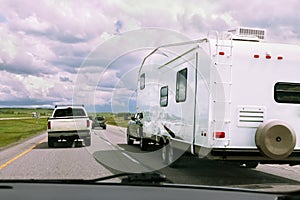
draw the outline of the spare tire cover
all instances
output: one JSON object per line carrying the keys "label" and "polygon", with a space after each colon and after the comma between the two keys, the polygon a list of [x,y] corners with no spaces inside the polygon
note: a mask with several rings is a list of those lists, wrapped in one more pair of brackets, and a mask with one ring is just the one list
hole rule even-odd
{"label": "spare tire cover", "polygon": [[287,157],[291,154],[295,147],[296,143],[296,136],[294,131],[289,125],[282,121],[278,120],[271,120],[261,124],[258,128],[255,135],[255,141],[256,145],[262,154],[263,154],[268,157],[276,160],[281,159],[283,159]]}

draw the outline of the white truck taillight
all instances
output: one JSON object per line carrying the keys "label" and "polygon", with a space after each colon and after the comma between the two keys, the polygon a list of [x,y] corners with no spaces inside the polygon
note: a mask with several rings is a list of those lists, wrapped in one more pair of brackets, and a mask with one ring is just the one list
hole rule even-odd
{"label": "white truck taillight", "polygon": [[47,124],[48,129],[51,129],[51,123],[52,122],[48,121],[48,126]]}
{"label": "white truck taillight", "polygon": [[90,127],[90,120],[88,118],[87,123],[87,127]]}

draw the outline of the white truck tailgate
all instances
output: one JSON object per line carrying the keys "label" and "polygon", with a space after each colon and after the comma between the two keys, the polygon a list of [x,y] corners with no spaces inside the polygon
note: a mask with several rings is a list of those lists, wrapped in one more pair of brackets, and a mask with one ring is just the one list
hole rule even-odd
{"label": "white truck tailgate", "polygon": [[51,131],[66,131],[83,130],[87,130],[87,122],[88,118],[68,118],[69,119],[57,118],[59,119],[55,119],[51,120]]}

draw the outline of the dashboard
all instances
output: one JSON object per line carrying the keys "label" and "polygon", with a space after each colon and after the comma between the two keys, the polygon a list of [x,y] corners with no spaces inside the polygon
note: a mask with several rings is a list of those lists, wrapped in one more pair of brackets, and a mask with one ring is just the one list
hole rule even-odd
{"label": "dashboard", "polygon": [[44,184],[38,183],[1,183],[0,185],[0,199],[4,199],[8,200],[13,199],[29,199],[34,200],[41,199],[45,200],[56,199],[72,200],[87,199],[91,200],[94,199],[116,199],[145,200],[170,199],[174,200],[191,199],[210,199],[208,200],[217,199],[229,200],[236,199],[250,200],[262,199],[266,200],[271,199],[282,199],[282,195],[266,193],[259,193],[244,191],[240,191],[204,188],[203,189],[184,187],[172,187],[157,185],[159,186],[143,186],[135,185],[137,186],[110,184],[89,184],[85,185],[81,184],[58,184],[48,183]]}

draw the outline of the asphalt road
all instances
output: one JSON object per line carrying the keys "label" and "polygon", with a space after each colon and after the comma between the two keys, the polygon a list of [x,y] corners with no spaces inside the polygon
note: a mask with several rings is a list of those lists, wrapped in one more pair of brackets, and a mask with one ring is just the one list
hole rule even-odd
{"label": "asphalt road", "polygon": [[170,167],[163,164],[160,157],[160,149],[157,147],[153,147],[148,151],[140,151],[138,143],[131,146],[126,145],[125,129],[108,125],[106,130],[97,127],[92,134],[92,143],[90,147],[84,147],[80,144],[65,144],[59,143],[55,144],[55,148],[49,148],[47,142],[47,134],[45,133],[14,146],[0,151],[0,179],[92,179],[122,172],[146,172],[156,170],[166,175],[169,180],[176,183],[203,185],[231,186],[260,189],[279,187],[291,187],[300,183],[300,166],[276,165],[260,165],[255,169],[251,169],[241,168],[227,162],[210,161],[201,159],[188,155],[182,156],[174,166]]}

